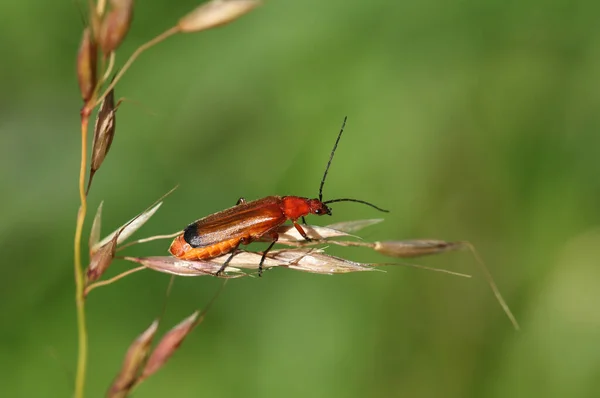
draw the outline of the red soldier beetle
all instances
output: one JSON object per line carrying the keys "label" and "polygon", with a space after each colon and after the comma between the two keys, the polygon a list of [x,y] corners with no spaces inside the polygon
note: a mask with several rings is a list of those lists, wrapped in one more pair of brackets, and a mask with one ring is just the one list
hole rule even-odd
{"label": "red soldier beetle", "polygon": [[228,253],[232,253],[215,275],[218,275],[224,271],[236,252],[240,244],[246,245],[265,236],[270,236],[273,240],[263,254],[259,264],[258,275],[262,276],[262,267],[267,254],[278,240],[277,228],[290,219],[296,229],[305,240],[311,241],[302,227],[296,220],[302,218],[303,222],[306,215],[313,214],[321,216],[332,214],[328,204],[338,202],[355,202],[364,204],[383,212],[389,212],[365,201],[351,198],[344,198],[322,201],[322,191],[332,160],[345,127],[347,117],[345,117],[341,128],[334,145],[320,185],[318,199],[295,196],[271,196],[248,202],[244,198],[240,198],[234,207],[210,215],[194,222],[187,226],[182,234],[176,237],[169,248],[170,253],[175,257],[186,260],[207,260]]}

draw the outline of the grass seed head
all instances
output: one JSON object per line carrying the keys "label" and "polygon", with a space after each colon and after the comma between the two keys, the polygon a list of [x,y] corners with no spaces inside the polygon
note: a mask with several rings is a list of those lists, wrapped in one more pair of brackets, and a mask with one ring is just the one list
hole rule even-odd
{"label": "grass seed head", "polygon": [[163,366],[179,347],[187,336],[199,322],[198,320],[199,312],[197,311],[185,319],[165,334],[161,340],[150,355],[140,377],[140,381],[147,378],[159,370]]}
{"label": "grass seed head", "polygon": [[110,10],[101,23],[99,35],[99,42],[105,57],[117,49],[124,39],[127,34],[132,22],[134,5],[134,0],[110,0]]}
{"label": "grass seed head", "polygon": [[92,254],[88,268],[86,272],[86,278],[87,284],[94,282],[100,278],[108,268],[112,262],[115,256],[117,243],[117,235],[112,240],[100,248]]}
{"label": "grass seed head", "polygon": [[126,354],[120,371],[106,395],[111,398],[126,397],[133,386],[136,382],[141,368],[144,364],[146,359],[153,339],[158,327],[158,321],[154,321],[130,346]]}
{"label": "grass seed head", "polygon": [[83,101],[86,102],[92,97],[97,81],[97,46],[89,27],[84,29],[77,57],[77,73],[80,90]]}
{"label": "grass seed head", "polygon": [[92,156],[90,170],[90,176],[88,186],[88,190],[95,172],[99,169],[110,149],[116,130],[116,109],[114,101],[114,90],[111,90],[104,98],[100,106],[95,123],[92,150]]}

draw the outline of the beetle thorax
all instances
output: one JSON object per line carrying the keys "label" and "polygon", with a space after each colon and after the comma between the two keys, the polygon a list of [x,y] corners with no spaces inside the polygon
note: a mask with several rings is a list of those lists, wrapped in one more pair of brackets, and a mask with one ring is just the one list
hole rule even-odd
{"label": "beetle thorax", "polygon": [[301,197],[293,196],[284,196],[282,199],[281,208],[286,217],[289,219],[295,220],[299,218],[307,215],[311,213],[311,209],[309,203],[309,199]]}

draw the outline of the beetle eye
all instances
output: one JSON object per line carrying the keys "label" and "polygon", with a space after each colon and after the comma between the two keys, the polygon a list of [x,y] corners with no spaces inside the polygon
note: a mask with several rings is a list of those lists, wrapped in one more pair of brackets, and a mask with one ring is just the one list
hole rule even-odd
{"label": "beetle eye", "polygon": [[320,209],[316,209],[315,212],[316,216],[317,215],[321,214],[321,210]]}

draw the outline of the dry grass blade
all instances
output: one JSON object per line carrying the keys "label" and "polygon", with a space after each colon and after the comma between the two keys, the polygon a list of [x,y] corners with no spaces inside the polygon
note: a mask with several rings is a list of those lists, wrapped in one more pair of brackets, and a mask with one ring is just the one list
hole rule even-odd
{"label": "dry grass blade", "polygon": [[[377,269],[367,265],[324,254],[322,249],[316,249],[301,248],[297,249],[292,249],[274,250],[269,252],[263,263],[263,269],[278,267],[283,267],[308,272],[320,274],[337,274],[362,271],[372,271]],[[233,257],[229,263],[229,267],[226,269],[229,273],[231,266],[238,268],[249,269],[258,269],[260,261],[262,257],[262,253],[243,251],[239,251]],[[186,263],[196,264],[195,267],[205,270],[218,270],[223,263],[229,258],[230,254],[226,254],[212,259],[208,262],[204,261],[189,261]]]}
{"label": "dry grass blade", "polygon": [[372,271],[376,271],[377,269],[368,264],[364,264],[325,254],[319,249],[295,249],[289,250],[285,249],[269,253],[270,257],[277,261],[284,263],[281,266],[292,269],[311,273],[324,274],[340,274],[352,272]]}
{"label": "dry grass blade", "polygon": [[139,379],[140,382],[144,380],[159,370],[163,366],[179,347],[188,334],[190,333],[197,324],[197,319],[200,312],[196,311],[192,315],[185,319],[171,330],[164,336],[150,355]]}
{"label": "dry grass blade", "polygon": [[[263,269],[282,267],[312,273],[328,275],[367,271],[382,271],[374,267],[393,265],[399,265],[439,272],[469,278],[469,275],[442,269],[433,268],[409,263],[397,263],[369,264],[356,262],[325,254],[323,249],[311,248],[296,248],[269,251],[263,263]],[[210,275],[214,276],[221,267],[230,257],[230,253],[205,261],[198,260],[194,261],[184,260],[169,256],[143,257],[124,257],[126,260],[141,264],[156,271],[181,276],[197,276]],[[220,278],[235,278],[245,276],[242,269],[258,269],[263,253],[240,250],[234,255],[229,263],[225,273],[219,275]],[[330,241],[330,243],[352,243],[356,242],[343,242]],[[234,275],[225,275],[232,272]]]}
{"label": "dry grass blade", "polygon": [[[471,275],[447,270],[446,269],[434,268],[412,263],[402,262],[397,262],[393,263],[375,263],[363,264],[361,265],[373,267],[388,266],[403,266],[420,269],[452,275],[462,277],[471,278]],[[299,247],[303,247],[309,245],[324,243],[333,244],[340,246],[347,247],[366,247],[374,249],[376,243],[358,241],[360,242],[348,241],[343,241],[330,240],[322,242],[316,241],[304,243],[299,242]],[[287,244],[292,244],[292,241]]]}
{"label": "dry grass blade", "polygon": [[[246,269],[258,269],[259,264],[262,257],[262,253],[239,250],[233,257],[229,263],[228,267],[226,268],[226,272],[229,272],[230,266]],[[281,261],[276,260],[268,255],[265,259],[263,266],[265,268],[270,268],[282,265]],[[211,259],[211,262],[221,267],[229,257],[231,254],[227,254]],[[270,254],[274,252],[269,252]]]}
{"label": "dry grass blade", "polygon": [[188,33],[201,31],[227,24],[237,19],[260,5],[260,1],[252,0],[213,0],[199,6],[195,9],[179,20],[177,25],[180,31]]}
{"label": "dry grass blade", "polygon": [[[263,264],[263,268],[283,267],[308,272],[322,274],[337,274],[362,271],[372,271],[377,270],[370,265],[359,263],[324,254],[321,249],[313,249],[302,248],[298,249],[292,249],[276,250],[269,252]],[[135,262],[157,271],[182,276],[191,276],[214,275],[231,255],[226,254],[207,261],[187,261],[168,256],[150,257],[125,257],[126,260]],[[239,251],[234,255],[226,269],[226,273],[233,273],[237,275],[219,275],[219,277],[232,278],[244,276],[241,269],[258,269],[262,253]]]}
{"label": "dry grass blade", "polygon": [[136,383],[141,368],[144,364],[146,359],[153,339],[158,327],[158,321],[154,321],[146,331],[145,331],[132,343],[127,352],[121,369],[119,373],[108,391],[107,396],[113,398],[122,397],[126,397],[131,389]]}
{"label": "dry grass blade", "polygon": [[359,220],[343,222],[336,223],[328,225],[325,227],[332,229],[342,232],[349,233],[356,232],[369,226],[374,225],[380,223],[384,221],[384,219],[366,219],[364,220]]}
{"label": "dry grass blade", "polygon": [[148,221],[155,213],[159,209],[163,202],[158,202],[152,207],[141,213],[137,216],[133,218],[121,227],[110,234],[92,248],[93,251],[95,247],[104,246],[108,241],[112,240],[114,236],[118,234],[117,245],[121,243],[129,237]]}
{"label": "dry grass blade", "polygon": [[[308,272],[320,274],[338,274],[351,272],[368,271],[374,271],[376,269],[367,264],[363,264],[324,254],[323,249],[307,248],[299,248],[297,249],[286,249],[270,251],[267,255],[263,264],[263,268],[268,269],[268,268],[281,267]],[[258,269],[259,264],[262,257],[262,253],[239,251],[232,259],[229,265],[239,268],[250,269]],[[211,261],[221,265],[227,260],[229,254],[212,259]]]}
{"label": "dry grass blade", "polygon": [[[356,237],[345,232],[336,230],[328,227],[324,227],[307,225],[303,225],[302,227],[309,238],[316,240],[322,240],[339,237]],[[279,236],[278,243],[284,244],[288,243],[303,242],[307,241],[300,234],[293,225],[283,225],[277,228],[277,232]],[[261,241],[271,241],[271,237],[265,236]]]}
{"label": "dry grass blade", "polygon": [[[124,259],[133,262],[143,265],[148,268],[156,271],[179,276],[201,276],[212,275],[214,276],[221,266],[219,263],[207,261],[187,261],[168,256],[156,256],[152,257],[124,257]],[[228,267],[224,273],[219,275],[220,278],[234,278],[246,276],[240,269],[233,267]],[[232,273],[235,275],[226,275]]]}
{"label": "dry grass blade", "polygon": [[94,217],[89,239],[89,248],[93,248],[99,241],[101,232],[101,224],[102,212],[103,202],[101,202]]}

